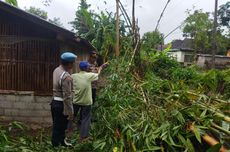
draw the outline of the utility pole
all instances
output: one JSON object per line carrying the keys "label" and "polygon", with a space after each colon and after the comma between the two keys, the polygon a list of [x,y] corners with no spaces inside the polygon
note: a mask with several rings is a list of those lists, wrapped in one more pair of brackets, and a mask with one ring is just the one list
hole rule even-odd
{"label": "utility pole", "polygon": [[116,0],[116,46],[115,51],[116,57],[118,57],[120,53],[119,46],[120,33],[119,30],[119,0]]}
{"label": "utility pole", "polygon": [[215,56],[217,48],[216,36],[218,23],[217,22],[217,14],[218,4],[218,0],[215,0],[215,8],[214,17],[213,30],[212,45],[212,67],[214,70],[215,66]]}
{"label": "utility pole", "polygon": [[135,17],[135,0],[133,0],[132,9],[132,27],[133,41],[133,48],[135,48],[136,42],[136,38],[137,40],[136,35],[136,30]]}
{"label": "utility pole", "polygon": [[135,30],[135,0],[133,0],[132,9],[132,25],[133,33],[136,33],[134,32]]}

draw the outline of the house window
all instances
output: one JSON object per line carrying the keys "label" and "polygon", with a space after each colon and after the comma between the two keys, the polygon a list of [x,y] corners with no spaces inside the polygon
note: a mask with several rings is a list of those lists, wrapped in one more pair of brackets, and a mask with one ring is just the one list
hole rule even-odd
{"label": "house window", "polygon": [[193,62],[193,55],[189,54],[188,54],[184,56],[184,62]]}

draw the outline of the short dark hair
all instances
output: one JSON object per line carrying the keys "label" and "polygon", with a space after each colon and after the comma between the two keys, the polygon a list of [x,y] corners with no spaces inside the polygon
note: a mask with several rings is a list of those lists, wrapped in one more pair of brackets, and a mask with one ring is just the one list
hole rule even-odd
{"label": "short dark hair", "polygon": [[97,51],[93,50],[88,53],[90,54],[97,54]]}
{"label": "short dark hair", "polygon": [[70,65],[68,64],[73,64],[75,62],[69,62],[61,59],[61,64],[65,66]]}

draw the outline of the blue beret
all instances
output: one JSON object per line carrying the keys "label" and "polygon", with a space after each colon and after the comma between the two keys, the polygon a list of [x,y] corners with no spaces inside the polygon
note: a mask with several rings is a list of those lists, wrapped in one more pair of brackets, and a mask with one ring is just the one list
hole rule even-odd
{"label": "blue beret", "polygon": [[77,57],[76,55],[70,52],[66,52],[61,55],[61,60],[68,62],[74,62]]}
{"label": "blue beret", "polygon": [[90,66],[89,65],[88,61],[81,61],[79,64],[79,68],[82,69],[86,69]]}

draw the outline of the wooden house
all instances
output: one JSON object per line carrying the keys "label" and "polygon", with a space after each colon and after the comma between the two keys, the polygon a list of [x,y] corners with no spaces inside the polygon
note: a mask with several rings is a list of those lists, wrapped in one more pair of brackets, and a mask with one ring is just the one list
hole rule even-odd
{"label": "wooden house", "polygon": [[48,104],[51,99],[52,91],[52,73],[55,67],[59,65],[60,54],[66,50],[73,52],[78,56],[77,62],[87,59],[88,53],[90,50],[94,49],[90,43],[80,37],[76,37],[74,33],[31,14],[1,1],[0,2],[0,120],[2,115],[5,120],[17,120],[26,121],[45,122],[50,121],[49,104]]}

